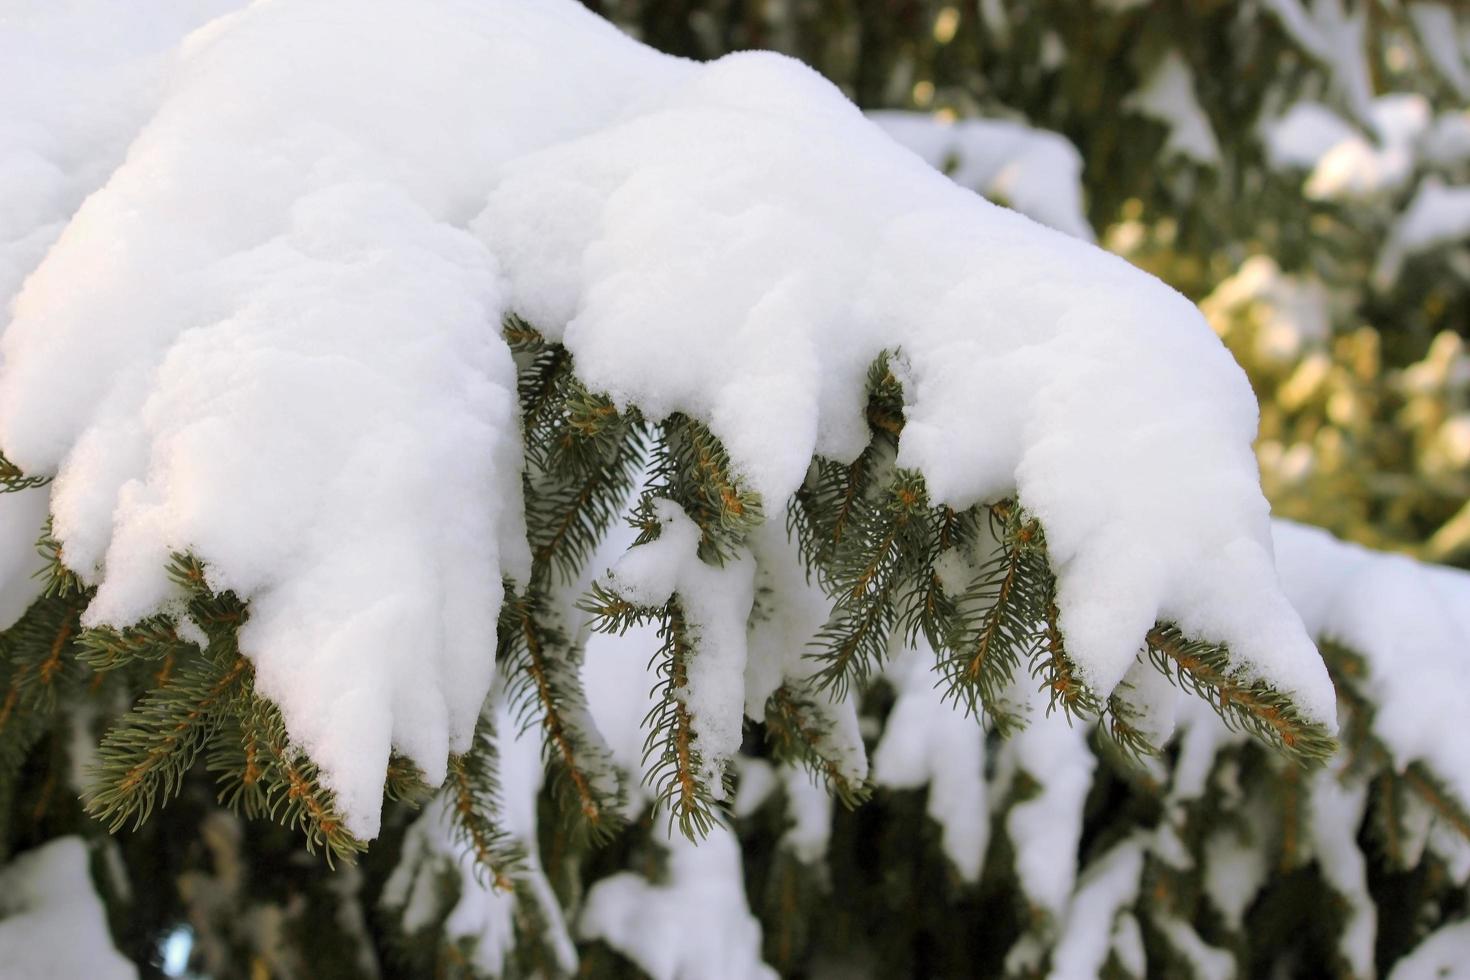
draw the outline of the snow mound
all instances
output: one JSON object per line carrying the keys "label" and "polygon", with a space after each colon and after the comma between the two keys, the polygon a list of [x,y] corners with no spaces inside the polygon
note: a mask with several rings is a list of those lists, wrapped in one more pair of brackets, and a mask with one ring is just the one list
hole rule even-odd
{"label": "snow mound", "polygon": [[251,602],[241,645],[360,837],[377,833],[384,766],[395,746],[438,781],[448,752],[465,749],[490,682],[501,577],[527,574],[514,362],[497,329],[505,311],[522,314],[571,351],[581,380],[654,418],[679,410],[706,422],[774,513],[801,482],[814,453],[850,461],[866,443],[864,374],[880,351],[902,349],[908,403],[898,465],[922,471],[933,499],[959,508],[1014,493],[1044,525],[1059,583],[1060,622],[1083,677],[1102,693],[1115,687],[1156,619],[1229,646],[1247,679],[1264,678],[1295,697],[1307,718],[1332,723],[1333,691],[1302,623],[1276,586],[1266,512],[1251,451],[1256,409],[1245,378],[1188,300],[1124,262],[977,198],[898,146],[815,73],[776,54],[736,54],[703,66],[662,56],[624,37],[571,1],[304,0],[251,6],[192,36],[158,107],[107,184],[84,203],[21,291],[0,347],[0,447],[29,473],[57,475],[50,504],[69,563],[98,589],[87,624],[128,624],[177,599],[163,570],[170,552],[190,551],[208,564],[210,582]]}

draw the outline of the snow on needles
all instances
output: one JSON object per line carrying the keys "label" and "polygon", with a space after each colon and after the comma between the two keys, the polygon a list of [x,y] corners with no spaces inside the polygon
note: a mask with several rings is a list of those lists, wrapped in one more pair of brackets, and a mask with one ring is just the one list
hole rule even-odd
{"label": "snow on needles", "polygon": [[581,380],[654,418],[679,410],[706,421],[774,512],[797,488],[814,453],[850,461],[866,442],[864,371],[881,350],[902,349],[908,405],[898,464],[922,471],[934,500],[960,507],[1014,493],[1044,523],[1059,584],[1060,623],[1082,674],[1101,693],[1113,689],[1158,618],[1230,647],[1241,670],[1290,692],[1310,719],[1332,722],[1333,689],[1300,620],[1275,585],[1267,516],[1250,447],[1257,415],[1246,379],[1186,299],[1124,262],[978,199],[896,144],[811,70],[775,54],[736,54],[705,65],[664,57],[629,40],[570,0],[304,0],[252,5],[192,35],[157,110],[106,185],[86,201],[22,289],[0,346],[0,447],[27,472],[57,475],[51,505],[69,563],[98,589],[87,623],[126,624],[171,604],[167,555],[186,549],[208,563],[211,585],[250,600],[242,646],[360,837],[376,834],[384,766],[394,746],[439,780],[447,751],[465,749],[490,680],[501,576],[526,574],[514,364],[497,328],[505,311],[519,312],[572,351]]}

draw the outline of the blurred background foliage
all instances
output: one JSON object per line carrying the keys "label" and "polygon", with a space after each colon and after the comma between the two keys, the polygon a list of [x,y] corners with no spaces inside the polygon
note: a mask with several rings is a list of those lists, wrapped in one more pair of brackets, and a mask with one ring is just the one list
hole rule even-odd
{"label": "blurred background foliage", "polygon": [[[1103,245],[1154,273],[1199,302],[1252,381],[1262,407],[1258,450],[1264,486],[1278,514],[1323,526],[1350,540],[1470,567],[1470,287],[1470,123],[1464,11],[1445,3],[1384,0],[585,0],[587,5],[663,51],[703,59],[750,47],[784,51],[814,66],[865,109],[922,112],[939,126],[976,118],[1009,120],[1061,134],[1079,150],[1085,219]],[[978,189],[1006,204],[1004,183]]]}

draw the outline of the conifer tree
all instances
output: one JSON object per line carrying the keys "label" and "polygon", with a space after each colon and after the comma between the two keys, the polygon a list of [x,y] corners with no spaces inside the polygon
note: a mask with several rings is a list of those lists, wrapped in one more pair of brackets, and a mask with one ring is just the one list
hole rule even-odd
{"label": "conifer tree", "polygon": [[[27,970],[215,976],[916,975],[1104,976],[1411,975],[1457,962],[1470,875],[1470,770],[1455,752],[1470,578],[1266,517],[1249,448],[1251,393],[1189,305],[1132,269],[945,186],[882,133],[1053,227],[1102,240],[1199,296],[1263,399],[1262,475],[1288,515],[1313,521],[1324,490],[1283,478],[1291,447],[1335,427],[1369,448],[1328,472],[1357,475],[1334,530],[1435,558],[1460,558],[1455,425],[1465,374],[1454,334],[1429,338],[1460,301],[1455,231],[1413,235],[1413,202],[1464,161],[1418,132],[1405,183],[1376,188],[1376,219],[1312,190],[1330,164],[1269,160],[1269,126],[1318,101],[1395,147],[1371,97],[1407,78],[1440,100],[1465,97],[1439,5],[1110,3],[793,5],[589,4],[659,48],[709,57],[752,43],[800,53],[867,108],[1013,109],[1073,139],[1087,162],[1086,217],[967,157],[1005,143],[1038,175],[1063,144],[1012,123],[948,142],[914,119],[863,120],[831,89],[790,63],[748,55],[696,67],[638,47],[568,1],[318,3],[255,6],[179,43],[209,12],[159,4],[156,24],[115,44],[123,70],[68,60],[116,16],[97,9],[27,15],[27,57],[67,66],[0,123],[54,172],[54,214],[0,213],[15,295],[0,357],[0,824],[4,825],[0,949]],[[1303,333],[1296,297],[1309,274],[1354,314],[1404,315],[1421,345],[1387,355],[1368,330]],[[1279,256],[1268,276],[1221,275],[1258,236]],[[1385,249],[1337,250],[1358,222],[1394,230]],[[1297,331],[1301,367],[1271,359],[1271,330]],[[1274,218],[1221,204],[1257,185]],[[1393,472],[1427,477],[1412,498],[1376,486]],[[1308,241],[1291,229],[1325,216],[1343,226]],[[1340,283],[1371,264],[1375,289],[1345,294]],[[1402,430],[1415,434],[1412,463],[1385,447]]]}

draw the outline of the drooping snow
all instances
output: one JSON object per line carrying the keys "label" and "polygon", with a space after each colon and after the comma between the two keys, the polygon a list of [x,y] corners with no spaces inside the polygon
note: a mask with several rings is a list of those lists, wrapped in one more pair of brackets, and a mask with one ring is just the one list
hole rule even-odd
{"label": "drooping snow", "polygon": [[1269,162],[1277,169],[1309,171],[1303,191],[1309,199],[1334,201],[1366,198],[1395,192],[1407,185],[1421,156],[1430,162],[1448,166],[1463,157],[1466,137],[1464,122],[1451,112],[1432,119],[1428,101],[1417,93],[1389,93],[1373,99],[1366,108],[1365,122],[1370,134],[1359,132],[1329,108],[1314,102],[1296,102],[1280,117],[1263,123],[1262,132]]}
{"label": "drooping snow", "polygon": [[113,947],[102,901],[94,889],[88,865],[87,847],[78,836],[59,837],[18,857],[0,870],[0,962],[5,976],[14,980],[51,980],[58,977],[86,977],[90,980],[135,980],[137,969]]}
{"label": "drooping snow", "polygon": [[1470,714],[1470,693],[1461,681],[1470,659],[1470,573],[1425,565],[1405,557],[1378,553],[1336,539],[1326,532],[1279,520],[1273,524],[1281,583],[1315,636],[1339,642],[1364,657],[1366,672],[1360,683],[1374,698],[1373,733],[1390,751],[1399,770],[1416,761],[1425,763],[1460,801],[1470,801],[1470,759],[1460,749],[1455,727]]}
{"label": "drooping snow", "polygon": [[1097,761],[1087,747],[1085,727],[1071,724],[1061,716],[1045,717],[1048,693],[1029,690],[1033,685],[1022,683],[1022,690],[1029,694],[1030,724],[1003,743],[997,765],[1006,773],[1024,773],[1037,783],[1037,793],[1013,805],[1005,818],[1005,830],[1015,851],[1015,868],[1021,890],[1032,906],[1059,918],[1064,914],[1079,873],[1075,857],[1082,836],[1083,808]]}
{"label": "drooping snow", "polygon": [[1371,976],[1374,971],[1374,949],[1377,936],[1377,908],[1368,890],[1367,860],[1358,846],[1357,838],[1367,798],[1367,785],[1361,782],[1344,783],[1330,772],[1320,771],[1312,779],[1309,805],[1311,834],[1320,872],[1342,902],[1346,921],[1338,938],[1338,950],[1355,976]]}
{"label": "drooping snow", "polygon": [[655,980],[673,980],[697,976],[717,980],[764,980],[778,976],[761,958],[761,928],[746,904],[739,843],[731,831],[719,826],[697,845],[675,832],[667,838],[668,866],[666,879],[658,884],[631,872],[619,873],[594,883],[588,894],[578,926],[583,939],[601,939],[634,961]]}
{"label": "drooping snow", "polygon": [[1461,99],[1470,99],[1470,64],[1452,5],[1434,0],[1414,0],[1404,5],[1411,23],[1419,40],[1435,69]]}
{"label": "drooping snow", "polygon": [[945,698],[932,668],[935,653],[921,640],[918,648],[892,659],[886,674],[898,694],[873,757],[873,778],[876,785],[897,789],[915,789],[927,786],[926,812],[941,828],[941,847],[964,881],[978,881],[991,834],[985,766],[985,729],[978,719],[968,716]]}
{"label": "drooping snow", "polygon": [[[431,924],[440,897],[434,871],[439,866],[454,868],[459,880],[459,897],[443,922],[444,938],[451,942],[466,941],[473,966],[491,976],[503,975],[517,940],[515,923],[517,894],[494,887],[487,870],[476,866],[474,853],[455,838],[450,813],[454,801],[442,793],[431,801],[409,829],[403,844],[404,855],[385,884],[382,903],[397,912],[403,929],[409,935]],[[541,866],[537,841],[537,799],[544,779],[539,732],[533,728],[518,733],[513,714],[502,705],[495,710],[503,828],[521,847],[526,861],[519,873],[523,887],[535,904],[543,927],[537,938],[546,943],[559,968],[569,974],[576,970],[577,955],[558,901]]]}
{"label": "drooping snow", "polygon": [[703,562],[697,553],[701,530],[672,500],[656,499],[653,510],[662,526],[658,539],[627,551],[610,572],[607,579],[619,595],[642,606],[660,607],[677,595],[696,646],[686,665],[687,685],[674,691],[688,713],[703,767],[701,777],[718,797],[723,785],[719,772],[740,748],[746,701],[747,626],[754,597],[755,560],[747,551],[720,568]]}
{"label": "drooping snow", "polygon": [[1144,848],[1138,839],[1128,839],[1116,845],[1092,863],[1084,874],[1067,909],[1059,940],[1052,955],[1051,980],[1080,980],[1100,976],[1110,950],[1116,944],[1115,933],[1120,914],[1133,905],[1138,896],[1144,863]]}
{"label": "drooping snow", "polygon": [[1256,416],[1246,380],[1187,300],[1123,262],[980,200],[900,148],[814,73],[779,55],[740,53],[703,66],[663,57],[627,39],[569,0],[395,3],[379,0],[255,4],[192,39],[154,114],[107,185],[85,202],[21,292],[0,346],[0,447],[28,472],[57,475],[51,504],[69,562],[99,589],[87,623],[124,624],[168,606],[175,596],[163,570],[170,551],[190,550],[208,564],[211,584],[251,601],[241,645],[360,836],[376,833],[383,767],[394,746],[439,779],[447,750],[465,748],[487,687],[501,576],[526,574],[513,362],[496,329],[506,309],[521,313],[571,350],[583,381],[654,418],[678,409],[707,422],[774,513],[801,481],[813,452],[850,460],[866,442],[864,372],[880,350],[902,348],[910,381],[899,464],[923,471],[933,500],[961,507],[1013,493],[1044,523],[1058,577],[1061,624],[1083,677],[1105,693],[1128,671],[1143,634],[1159,617],[1229,646],[1242,670],[1291,692],[1309,718],[1332,723],[1333,693],[1299,619],[1274,586],[1267,521],[1250,447]]}

